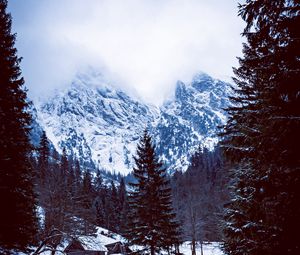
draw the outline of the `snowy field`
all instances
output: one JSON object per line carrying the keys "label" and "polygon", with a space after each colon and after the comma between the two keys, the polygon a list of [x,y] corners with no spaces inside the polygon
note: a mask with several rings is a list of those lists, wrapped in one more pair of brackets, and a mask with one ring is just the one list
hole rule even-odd
{"label": "snowy field", "polygon": [[[97,227],[97,233],[95,237],[80,236],[78,238],[82,243],[85,249],[90,250],[106,250],[105,245],[117,242],[117,241],[126,242],[126,240],[121,236],[117,234],[111,232],[104,228]],[[203,244],[203,255],[224,255],[220,248],[220,244],[215,242]],[[180,252],[185,255],[191,255],[191,247],[190,242],[184,242],[180,247]],[[69,243],[66,241],[60,244],[57,248],[58,252],[55,254],[64,254],[64,250]],[[196,255],[202,255],[200,245],[196,245]],[[51,251],[45,251],[39,254],[42,255],[51,255]],[[131,250],[139,250],[140,246],[131,246]],[[16,253],[16,255],[26,255],[23,253]],[[162,252],[162,255],[166,255],[167,253]],[[0,252],[1,255],[1,249]]]}
{"label": "snowy field", "polygon": [[[201,254],[201,250],[200,245],[197,245],[196,248],[196,255],[223,255],[225,254],[221,251],[220,244],[216,242],[211,242],[213,243],[209,243],[203,244],[203,254]],[[180,253],[186,255],[192,255],[190,242],[184,242],[180,247]],[[132,246],[130,247],[133,251],[137,251],[142,249],[142,247],[136,246]],[[162,252],[161,255],[166,255],[169,253],[165,252]]]}
{"label": "snowy field", "polygon": [[[203,255],[223,255],[225,254],[221,251],[220,246],[218,243],[212,243],[208,244],[203,244]],[[180,245],[180,252],[185,255],[191,255],[191,246],[189,242],[185,242],[181,247]],[[202,255],[201,252],[200,245],[197,245],[196,250],[196,254],[198,255]]]}

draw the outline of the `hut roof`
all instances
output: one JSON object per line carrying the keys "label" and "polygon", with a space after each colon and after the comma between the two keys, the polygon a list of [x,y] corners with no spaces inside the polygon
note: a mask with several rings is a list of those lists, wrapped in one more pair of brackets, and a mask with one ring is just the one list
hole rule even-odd
{"label": "hut roof", "polygon": [[68,240],[65,245],[66,248],[64,249],[65,251],[76,250],[95,251],[107,251],[107,248],[103,245],[101,243],[96,237],[90,236],[78,236],[78,237],[71,239]]}

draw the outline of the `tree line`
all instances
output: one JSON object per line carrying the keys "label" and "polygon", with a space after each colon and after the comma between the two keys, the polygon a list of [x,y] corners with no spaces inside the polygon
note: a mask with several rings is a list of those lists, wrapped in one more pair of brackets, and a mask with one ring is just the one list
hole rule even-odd
{"label": "tree line", "polygon": [[[39,239],[44,239],[49,237],[54,230],[58,230],[71,236],[86,235],[92,235],[96,233],[96,226],[100,226],[120,234],[124,233],[127,212],[128,208],[127,197],[124,179],[121,178],[119,186],[116,186],[113,180],[108,184],[105,184],[100,170],[94,171],[90,169],[83,169],[80,165],[78,160],[67,155],[65,148],[60,156],[55,150],[50,150],[49,142],[46,136],[45,132],[43,132],[40,142],[32,161],[36,174],[36,189],[38,197],[38,203],[43,212],[43,223],[40,227],[40,234]],[[62,236],[50,240],[54,249],[61,243]],[[95,176],[91,175],[95,172]]]}
{"label": "tree line", "polygon": [[219,148],[211,152],[206,149],[197,151],[192,158],[192,164],[185,173],[178,172],[171,177],[167,175],[166,169],[158,158],[154,144],[146,130],[137,147],[137,155],[134,159],[136,164],[126,190],[124,178],[119,179],[117,187],[113,180],[108,184],[104,182],[102,171],[90,169],[84,169],[75,158],[68,156],[64,148],[61,156],[51,147],[44,131],[41,137],[40,142],[33,155],[32,161],[36,174],[36,183],[39,205],[43,210],[44,219],[38,235],[39,240],[49,239],[47,244],[51,246],[53,250],[62,242],[63,234],[53,239],[50,235],[56,230],[74,237],[80,235],[92,235],[96,233],[96,226],[104,227],[111,231],[125,236],[131,244],[138,244],[144,246],[152,255],[164,249],[168,252],[179,253],[179,244],[185,241],[191,241],[192,254],[196,254],[196,243],[198,242],[202,245],[204,241],[221,241],[221,222],[223,205],[228,199],[225,164]]}
{"label": "tree line", "polygon": [[[112,180],[108,185],[103,180],[102,173],[98,169],[94,177],[90,168],[84,171],[77,160],[67,155],[65,148],[60,156],[55,150],[50,150],[49,142],[44,131],[41,138],[40,144],[33,155],[32,161],[36,174],[35,184],[38,197],[38,204],[42,210],[43,220],[37,236],[38,240],[47,240],[47,246],[52,248],[53,254],[58,245],[62,243],[64,235],[75,237],[81,235],[96,235],[96,226],[104,227],[111,231],[125,236],[131,244],[137,244],[141,245],[152,254],[165,250],[169,252],[179,252],[178,248],[181,241],[178,225],[172,206],[171,189],[165,168],[159,160],[147,131],[146,130],[137,148],[136,167],[133,171],[134,181],[129,183],[130,188],[127,193],[124,178],[120,178],[120,183],[116,186]],[[64,234],[56,235],[57,231]]]}

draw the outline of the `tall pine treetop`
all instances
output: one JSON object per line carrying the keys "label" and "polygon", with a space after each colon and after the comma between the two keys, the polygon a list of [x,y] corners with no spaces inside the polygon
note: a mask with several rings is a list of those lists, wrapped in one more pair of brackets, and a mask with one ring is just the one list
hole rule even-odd
{"label": "tall pine treetop", "polygon": [[300,227],[299,214],[300,188],[300,159],[299,155],[300,133],[300,39],[300,0],[247,0],[240,7],[239,14],[247,24],[242,35],[248,39],[243,48],[243,57],[239,58],[239,67],[234,70],[237,87],[236,94],[232,99],[233,106],[228,109],[229,118],[225,128],[223,146],[227,156],[235,162],[233,173],[233,198],[226,211],[225,242],[225,249],[228,254],[299,254],[300,240],[296,233]]}
{"label": "tall pine treetop", "polygon": [[33,190],[33,170],[30,163],[30,156],[32,147],[30,143],[28,134],[30,129],[31,117],[28,111],[28,101],[23,87],[24,81],[21,75],[21,71],[19,66],[21,58],[17,57],[17,51],[15,47],[15,35],[11,33],[12,18],[7,12],[7,0],[0,0],[0,138],[0,202],[2,206],[0,218],[0,246],[6,250],[4,253],[10,253],[9,250],[25,250],[28,246],[33,244],[37,228],[37,224],[35,207],[36,199]]}
{"label": "tall pine treetop", "polygon": [[131,243],[145,246],[152,255],[159,252],[163,249],[168,250],[173,246],[179,244],[178,235],[178,226],[175,220],[175,215],[173,212],[171,198],[171,190],[169,186],[169,182],[166,176],[166,171],[159,159],[155,151],[155,147],[152,143],[151,138],[146,129],[137,147],[137,155],[134,159],[136,164],[133,170],[133,175],[136,180],[134,183],[130,183],[132,188],[128,195],[129,205],[129,225],[127,233],[127,237]]}
{"label": "tall pine treetop", "polygon": [[[4,110],[12,110],[13,106],[19,108],[17,109],[21,112],[25,109],[23,108],[28,106],[26,99],[26,94],[22,87],[24,80],[21,76],[21,71],[19,66],[21,59],[17,55],[17,49],[14,47],[16,35],[11,33],[11,26],[12,22],[11,15],[6,12],[7,4],[7,0],[0,0],[0,40],[1,44],[0,51],[0,81],[1,85],[0,89],[1,99],[2,103],[5,103],[6,109]],[[29,120],[31,119],[24,118],[23,121]],[[4,114],[1,110],[0,114]],[[11,98],[7,97],[11,95]],[[28,122],[25,123],[29,124]]]}

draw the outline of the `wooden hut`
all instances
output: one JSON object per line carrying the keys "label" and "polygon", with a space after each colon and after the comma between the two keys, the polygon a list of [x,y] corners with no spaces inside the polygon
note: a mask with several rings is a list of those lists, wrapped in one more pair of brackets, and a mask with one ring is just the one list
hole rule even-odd
{"label": "wooden hut", "polygon": [[64,252],[68,255],[107,255],[107,248],[102,245],[93,238],[91,237],[77,237],[79,238],[69,240],[69,243],[64,250]]}
{"label": "wooden hut", "polygon": [[105,247],[106,247],[108,251],[108,255],[115,254],[124,254],[124,255],[128,254],[132,252],[130,248],[129,249],[128,245],[122,243],[122,242],[119,241],[117,242],[105,245]]}

